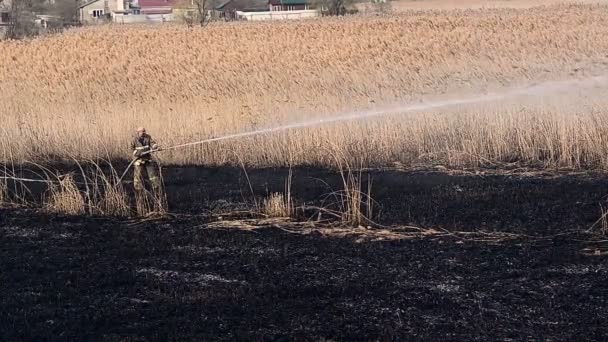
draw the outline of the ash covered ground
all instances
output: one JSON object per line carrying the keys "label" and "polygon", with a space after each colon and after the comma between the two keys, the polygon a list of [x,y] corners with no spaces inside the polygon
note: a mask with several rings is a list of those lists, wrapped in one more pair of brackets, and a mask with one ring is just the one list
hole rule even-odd
{"label": "ash covered ground", "polygon": [[[486,175],[386,171],[369,173],[373,178],[372,194],[378,203],[376,222],[391,228],[351,229],[298,224],[286,221],[266,222],[217,216],[250,206],[251,194],[239,169],[167,168],[165,178],[173,217],[150,220],[61,216],[34,209],[0,209],[0,340],[236,340],[524,340],[603,340],[608,334],[605,318],[608,314],[608,243],[598,230],[586,231],[598,219],[608,183],[601,175]],[[303,168],[295,172],[293,192],[296,202],[319,205],[319,198],[340,186],[339,174]],[[282,190],[287,170],[254,170],[248,174],[255,194]]]}

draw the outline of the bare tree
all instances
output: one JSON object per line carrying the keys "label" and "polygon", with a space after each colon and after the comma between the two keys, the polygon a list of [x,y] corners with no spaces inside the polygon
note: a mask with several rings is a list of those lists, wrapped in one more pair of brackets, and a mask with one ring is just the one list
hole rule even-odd
{"label": "bare tree", "polygon": [[66,24],[72,24],[78,20],[78,8],[79,4],[78,0],[54,0],[53,3],[48,4],[46,10],[47,13],[58,17]]}
{"label": "bare tree", "polygon": [[53,30],[61,30],[64,24],[69,23],[73,23],[76,17],[78,6],[77,0],[56,0],[52,1],[42,0],[0,0],[0,9],[3,8],[8,14],[8,23],[5,37],[9,39],[19,39],[40,34],[41,28],[36,24],[37,14],[45,14],[57,17],[58,19],[54,21]]}
{"label": "bare tree", "polygon": [[43,6],[43,0],[13,0],[8,2],[7,8],[8,10],[8,17],[9,21],[6,33],[6,38],[11,39],[18,39],[37,34],[38,32],[35,22],[35,11],[40,10]]}
{"label": "bare tree", "polygon": [[371,0],[371,3],[375,11],[376,12],[382,14],[388,14],[392,12],[392,6],[389,0]]}
{"label": "bare tree", "polygon": [[181,11],[180,19],[190,27],[194,26],[195,23],[203,27],[209,24],[209,23],[213,18],[212,12],[216,4],[216,0],[182,0],[176,7]]}
{"label": "bare tree", "polygon": [[354,0],[313,0],[313,7],[321,11],[322,14],[326,14],[332,16],[340,16],[355,12],[357,11],[354,7]]}
{"label": "bare tree", "polygon": [[213,9],[214,0],[194,0],[194,3],[196,7],[198,16],[198,20],[201,27],[203,27],[207,25],[210,21],[210,16],[208,12]]}

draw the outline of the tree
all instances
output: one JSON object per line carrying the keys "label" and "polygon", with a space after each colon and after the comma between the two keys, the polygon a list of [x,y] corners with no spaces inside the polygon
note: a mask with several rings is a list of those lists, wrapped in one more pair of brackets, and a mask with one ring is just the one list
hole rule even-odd
{"label": "tree", "polygon": [[392,6],[389,0],[371,0],[371,4],[374,11],[375,12],[381,14],[388,14],[392,12]]}
{"label": "tree", "polygon": [[190,27],[191,27],[196,23],[202,27],[205,27],[214,18],[211,14],[216,4],[216,0],[183,0],[174,8],[177,8],[179,13],[178,17],[185,23]]}
{"label": "tree", "polygon": [[321,13],[333,16],[340,16],[345,15],[349,13],[353,13],[357,11],[354,5],[354,0],[313,0],[313,6],[321,11]]}
{"label": "tree", "polygon": [[78,21],[78,7],[79,5],[78,0],[54,0],[53,3],[48,4],[46,9],[46,13],[59,17],[65,23],[73,23]]}
{"label": "tree", "polygon": [[3,1],[8,11],[8,15],[9,21],[6,33],[6,38],[11,39],[19,39],[25,37],[34,35],[38,33],[35,23],[35,17],[34,13],[42,8],[44,4],[42,0],[14,0],[10,1]]}
{"label": "tree", "polygon": [[77,0],[56,0],[52,1],[42,0],[0,0],[0,7],[4,7],[7,11],[9,20],[6,32],[6,38],[11,39],[19,39],[40,34],[41,28],[36,23],[36,15],[45,14],[59,17],[59,22],[52,29],[61,29],[65,23],[72,23],[76,18],[78,8],[78,4]]}

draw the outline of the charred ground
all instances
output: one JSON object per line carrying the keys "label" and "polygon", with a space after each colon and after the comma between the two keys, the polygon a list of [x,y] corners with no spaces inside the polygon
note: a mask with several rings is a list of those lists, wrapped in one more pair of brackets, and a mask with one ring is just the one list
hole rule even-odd
{"label": "charred ground", "polygon": [[[176,217],[149,221],[52,215],[33,209],[0,209],[0,340],[46,339],[163,340],[175,338],[197,340],[323,340],[415,340],[503,340],[507,339],[602,340],[608,332],[603,320],[608,313],[608,268],[605,254],[607,245],[597,231],[584,232],[599,217],[608,182],[602,175],[474,173],[372,171],[372,195],[379,205],[375,221],[384,225],[412,225],[439,233],[373,241],[349,234],[340,237],[313,229],[290,228],[290,224],[261,224],[256,229],[218,228],[218,215],[252,208],[253,194],[260,197],[284,189],[286,169],[248,170],[247,178],[241,169],[167,168],[164,173],[171,210]],[[314,169],[297,169],[294,173],[292,192],[297,204],[322,205],[320,198],[341,187],[341,177],[334,172]],[[315,212],[300,212],[301,219]]]}

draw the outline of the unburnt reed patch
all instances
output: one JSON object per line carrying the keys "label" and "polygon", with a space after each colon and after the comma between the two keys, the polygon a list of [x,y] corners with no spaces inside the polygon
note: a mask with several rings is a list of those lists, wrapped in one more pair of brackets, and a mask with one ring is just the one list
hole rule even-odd
{"label": "unburnt reed patch", "polygon": [[[583,77],[606,66],[608,45],[608,6],[565,5],[522,10],[508,9],[465,11],[415,12],[379,17],[364,16],[291,22],[244,23],[217,23],[202,29],[173,25],[151,26],[108,26],[78,29],[56,36],[18,42],[0,42],[0,115],[1,119],[0,144],[16,161],[61,158],[131,158],[125,143],[135,127],[143,125],[165,146],[370,108],[387,103],[411,103],[443,94],[455,96],[477,94],[506,85]],[[608,148],[604,142],[608,101],[598,89],[581,94],[567,94],[552,98],[466,106],[383,118],[284,131],[266,135],[202,145],[160,153],[164,163],[218,165],[239,163],[238,154],[248,166],[286,166],[289,160],[294,165],[329,165],[333,161],[320,148],[328,142],[340,148],[349,159],[362,158],[367,166],[384,166],[392,163],[461,166],[490,165],[517,161],[549,167],[602,168],[608,166]]]}

